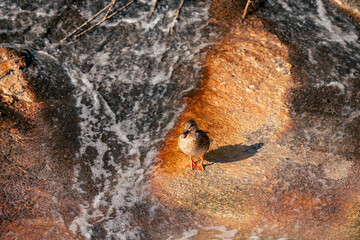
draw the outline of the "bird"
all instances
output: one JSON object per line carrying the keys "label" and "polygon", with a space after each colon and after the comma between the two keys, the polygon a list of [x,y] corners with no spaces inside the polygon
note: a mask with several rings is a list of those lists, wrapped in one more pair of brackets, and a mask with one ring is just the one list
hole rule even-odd
{"label": "bird", "polygon": [[[191,168],[189,169],[204,171],[203,163],[205,154],[208,150],[210,146],[211,141],[206,132],[202,131],[203,130],[198,129],[196,122],[193,120],[188,120],[185,125],[185,131],[179,136],[178,141],[178,146],[180,150],[190,157],[190,163],[185,166]],[[200,164],[195,164],[193,160],[193,156],[201,156]]]}

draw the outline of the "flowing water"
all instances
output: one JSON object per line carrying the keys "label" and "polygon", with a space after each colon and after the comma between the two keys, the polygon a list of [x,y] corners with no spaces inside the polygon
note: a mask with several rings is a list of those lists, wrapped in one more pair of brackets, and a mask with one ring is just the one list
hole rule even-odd
{"label": "flowing water", "polygon": [[[151,237],[140,218],[145,218],[150,222],[154,220],[159,205],[149,194],[148,176],[156,163],[156,154],[168,131],[172,128],[184,106],[180,101],[197,86],[202,75],[201,64],[205,55],[204,48],[212,43],[218,34],[209,25],[209,15],[210,1],[186,1],[177,20],[173,35],[168,34],[181,1],[159,1],[153,14],[148,16],[155,1],[138,0],[118,15],[78,39],[71,38],[58,48],[57,43],[60,39],[109,3],[109,1],[78,1],[67,5],[62,1],[19,1],[3,0],[0,4],[0,30],[3,46],[14,46],[31,49],[34,53],[46,55],[61,62],[75,88],[74,95],[79,116],[80,148],[77,153],[77,163],[74,167],[74,188],[83,198],[80,207],[81,211],[70,224],[70,230],[88,239],[138,239]],[[292,99],[293,108],[298,115],[307,142],[316,145],[320,141],[337,154],[339,144],[330,144],[336,141],[348,141],[345,134],[352,121],[360,115],[359,106],[353,104],[356,94],[353,90],[359,75],[360,60],[359,26],[323,0],[309,1],[267,1],[259,10],[260,14],[283,41],[291,46],[298,55],[293,54],[293,63],[303,64],[296,73],[306,80],[307,92],[298,92]],[[309,116],[323,109],[312,107],[318,93],[329,94],[329,100],[335,107],[328,113],[349,121],[331,125],[331,129],[318,127],[326,121],[311,122]],[[231,239],[237,232],[221,227],[202,226],[222,232],[217,236],[221,239]],[[198,234],[198,230],[184,227],[184,239]],[[330,132],[334,138],[326,138],[325,130]],[[128,1],[118,1],[117,6],[124,5]],[[165,239],[172,236],[168,233],[163,235]],[[340,100],[342,106],[336,107]]]}
{"label": "flowing water", "polygon": [[[1,6],[1,25],[6,27],[1,30],[13,47],[29,48],[36,54],[49,55],[62,63],[75,87],[74,94],[80,120],[80,148],[77,154],[78,161],[74,170],[74,187],[84,198],[80,213],[69,226],[71,230],[87,238],[102,234],[101,237],[136,238],[143,237],[144,233],[134,217],[134,213],[138,207],[149,200],[147,176],[152,169],[157,151],[167,132],[173,125],[184,106],[179,101],[196,86],[201,76],[201,60],[205,55],[200,51],[210,43],[209,12],[210,1],[189,2],[184,4],[172,35],[168,34],[175,19],[175,15],[180,2],[159,1],[153,14],[149,17],[149,13],[155,1],[137,1],[117,16],[101,25],[78,40],[71,39],[58,48],[57,42],[68,33],[106,5],[107,1],[90,1],[76,2],[68,6],[61,1],[46,1],[22,2],[2,1]],[[141,207],[149,215],[156,211],[156,205],[147,203]],[[124,5],[127,1],[119,1],[115,8]]]}
{"label": "flowing water", "polygon": [[338,8],[331,6],[329,1],[322,0],[310,1],[298,1],[267,1],[264,7],[260,9],[260,15],[268,21],[273,32],[291,48],[290,59],[293,79],[297,82],[297,86],[292,90],[291,102],[293,110],[293,116],[304,140],[314,148],[325,148],[327,152],[336,154],[344,153],[340,148],[347,144],[352,144],[357,137],[350,129],[355,128],[356,120],[360,116],[359,105],[357,101],[359,88],[360,62],[360,25],[343,14]]}
{"label": "flowing water", "polygon": [[[360,149],[358,133],[360,112],[359,97],[360,88],[359,84],[360,68],[360,25],[342,12],[329,1],[324,0],[304,1],[299,0],[295,1],[286,0],[274,1],[270,0],[265,2],[258,12],[266,26],[274,33],[289,47],[289,61],[292,66],[291,73],[294,86],[289,93],[288,103],[291,113],[293,128],[281,144],[292,144],[294,152],[300,152],[299,164],[283,161],[276,170],[272,172],[272,177],[281,179],[282,183],[271,187],[278,190],[279,186],[284,189],[288,187],[293,190],[304,193],[303,198],[313,194],[317,196],[316,201],[324,200],[328,203],[315,209],[314,213],[308,213],[303,209],[299,211],[291,201],[289,212],[281,214],[288,207],[280,193],[269,200],[267,207],[269,215],[278,213],[285,219],[291,222],[286,230],[282,230],[282,226],[269,223],[269,216],[263,216],[262,223],[258,225],[258,230],[252,233],[251,239],[262,239],[262,235],[282,239],[291,239],[289,232],[298,232],[298,237],[302,239],[315,239],[311,231],[315,225],[325,226],[326,219],[345,212],[340,206],[344,203],[330,204],[339,196],[344,196],[341,202],[351,201],[352,195],[358,195],[357,186],[349,187],[351,181],[346,180],[346,173],[350,173],[348,179],[357,178],[358,170],[349,171],[351,166],[358,166]],[[337,164],[319,171],[319,159],[316,159],[316,152],[325,154],[322,158],[328,163],[332,162],[331,158],[337,158]],[[291,190],[279,190],[286,196]],[[335,239],[350,239],[344,236]],[[288,197],[292,201],[296,201],[295,197]],[[313,164],[306,164],[307,161],[313,161]],[[317,209],[327,209],[321,211],[317,213]],[[322,238],[330,239],[329,235]],[[332,230],[327,228],[327,234]],[[304,220],[300,215],[306,216]],[[313,216],[316,220],[312,221]]]}

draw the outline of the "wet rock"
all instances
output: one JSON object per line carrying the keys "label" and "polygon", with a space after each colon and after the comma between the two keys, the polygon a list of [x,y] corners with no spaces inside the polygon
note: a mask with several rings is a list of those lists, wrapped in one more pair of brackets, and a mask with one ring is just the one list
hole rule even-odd
{"label": "wet rock", "polygon": [[[0,165],[0,189],[1,239],[23,239],[32,235],[31,239],[50,238],[55,239],[62,235],[69,239],[73,238],[66,226],[78,210],[76,197],[71,190],[71,183],[73,167],[73,155],[78,146],[77,140],[76,113],[71,95],[72,87],[68,77],[55,60],[47,56],[35,55],[28,50],[18,50],[6,48],[0,48],[0,70],[1,74],[0,85],[0,110],[1,114],[0,127]],[[53,228],[50,233],[47,228]]]}
{"label": "wet rock", "polygon": [[[233,239],[262,238],[311,239],[347,239],[352,237],[359,221],[356,214],[346,215],[359,200],[359,171],[357,134],[359,127],[354,125],[358,117],[349,117],[343,112],[349,105],[355,108],[356,96],[345,97],[340,84],[336,85],[331,81],[315,88],[311,81],[316,81],[312,60],[299,52],[305,50],[297,48],[296,39],[290,44],[292,38],[284,39],[282,33],[276,35],[271,33],[270,25],[257,14],[249,14],[243,25],[233,19],[240,15],[232,12],[231,3],[223,1],[213,1],[213,23],[223,26],[221,21],[226,21],[224,16],[232,16],[232,24],[224,23],[227,33],[209,51],[204,67],[206,76],[198,90],[186,100],[187,106],[173,130],[168,135],[166,141],[158,156],[161,161],[153,178],[153,194],[164,194],[162,201],[169,206],[181,206],[212,217],[211,225],[222,225],[239,230]],[[185,122],[190,119],[195,119],[200,128],[208,132],[213,141],[210,150],[205,156],[205,172],[193,171],[184,167],[189,158],[177,149],[177,138],[183,130]],[[329,72],[333,65],[326,62],[316,65],[316,71]],[[348,91],[352,93],[358,91],[354,83]],[[333,56],[338,60],[342,56]],[[353,133],[346,129],[352,129]]]}
{"label": "wet rock", "polygon": [[7,232],[3,234],[3,239],[15,240],[18,239],[75,239],[68,231],[65,226],[60,223],[58,218],[54,218],[48,217],[50,218],[30,219],[24,219],[10,223],[7,227]]}
{"label": "wet rock", "polygon": [[[165,189],[170,198],[177,199],[172,201],[223,220],[218,224],[228,224],[235,226],[229,222],[236,220],[236,228],[244,230],[248,226],[250,217],[253,213],[253,206],[249,203],[254,200],[254,186],[261,178],[265,168],[271,166],[271,161],[265,159],[263,152],[269,151],[277,137],[290,123],[290,118],[286,103],[286,92],[292,85],[290,73],[291,66],[287,61],[288,49],[275,36],[267,32],[257,17],[250,14],[242,25],[239,21],[234,21],[230,32],[225,36],[209,51],[205,65],[206,69],[206,77],[197,93],[190,97],[187,101],[188,106],[180,118],[177,126],[169,134],[165,145],[158,157],[163,160],[158,169],[160,176],[155,178],[155,190]],[[205,130],[213,140],[210,151],[206,154],[205,172],[192,171],[184,167],[189,158],[177,149],[177,138],[183,130],[185,122],[190,119],[195,119],[200,128]],[[218,12],[219,8],[223,10],[232,11],[225,1],[213,1],[213,9],[217,24],[227,20]],[[231,12],[227,15],[234,16],[235,12]]]}
{"label": "wet rock", "polygon": [[360,20],[360,5],[359,1],[343,0],[333,0],[334,3],[346,14],[350,16],[359,22]]}

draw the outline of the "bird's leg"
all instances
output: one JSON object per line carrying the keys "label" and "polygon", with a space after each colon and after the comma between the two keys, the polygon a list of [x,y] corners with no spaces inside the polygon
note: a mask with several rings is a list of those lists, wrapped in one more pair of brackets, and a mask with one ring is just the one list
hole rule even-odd
{"label": "bird's leg", "polygon": [[193,160],[191,155],[190,158],[190,162],[185,166],[188,167],[193,170],[195,165],[194,161]]}
{"label": "bird's leg", "polygon": [[202,171],[204,171],[203,163],[204,159],[204,155],[202,155],[201,158],[200,164],[196,164],[195,167],[195,169]]}

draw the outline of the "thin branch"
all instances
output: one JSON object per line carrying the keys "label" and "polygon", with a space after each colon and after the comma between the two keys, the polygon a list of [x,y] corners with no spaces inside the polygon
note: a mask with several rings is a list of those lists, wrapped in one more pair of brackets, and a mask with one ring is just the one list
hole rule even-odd
{"label": "thin branch", "polygon": [[179,14],[180,10],[182,7],[185,1],[186,0],[182,0],[182,1],[178,9],[177,10],[175,18],[170,29],[170,35],[172,35],[173,31],[174,28]]}
{"label": "thin branch", "polygon": [[108,10],[107,12],[103,18],[104,19],[106,19],[110,12],[117,0],[114,0],[111,4],[111,5]]}
{"label": "thin branch", "polygon": [[158,0],[155,0],[155,1],[149,14],[149,17],[151,17],[156,7],[157,3]]}
{"label": "thin branch", "polygon": [[16,168],[20,170],[25,174],[28,172],[21,167],[16,165],[14,165]]}
{"label": "thin branch", "polygon": [[81,36],[92,29],[99,25],[105,21],[107,20],[105,19],[103,19],[97,23],[93,25],[87,29],[81,32],[74,37],[77,38]]}
{"label": "thin branch", "polygon": [[82,28],[89,23],[99,15],[107,9],[113,6],[113,2],[111,3],[97,13],[91,18],[85,22],[80,26],[78,27],[72,32],[65,37],[60,41],[59,40],[58,45],[60,45],[66,40],[77,32]]}
{"label": "thin branch", "polygon": [[247,1],[243,14],[241,18],[241,21],[242,23],[247,13],[248,8],[250,4],[251,0],[247,0]]}
{"label": "thin branch", "polygon": [[131,1],[125,5],[121,8],[119,9],[108,17],[105,19],[107,20],[111,18],[119,12],[121,11],[130,5],[137,0],[133,0]]}
{"label": "thin branch", "polygon": [[111,18],[119,12],[121,11],[130,5],[137,0],[133,0],[131,1],[113,13],[109,16],[105,18],[102,19],[102,20],[95,24],[90,27],[82,32],[76,35],[75,38],[77,38],[81,36],[92,29],[99,25],[105,21]]}

